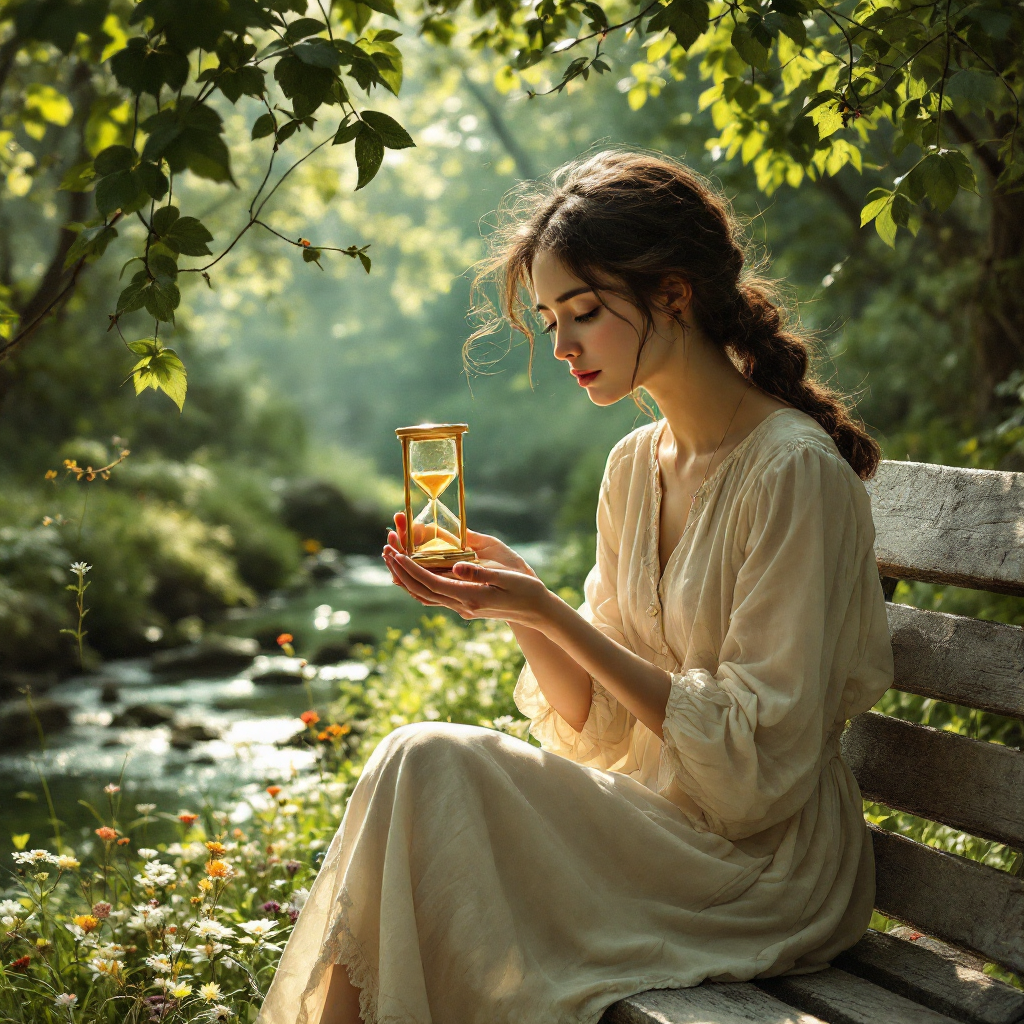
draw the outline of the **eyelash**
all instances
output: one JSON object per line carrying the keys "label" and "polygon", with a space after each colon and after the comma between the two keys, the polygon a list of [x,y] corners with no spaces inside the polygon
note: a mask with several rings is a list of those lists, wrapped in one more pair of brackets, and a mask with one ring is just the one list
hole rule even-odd
{"label": "eyelash", "polygon": [[[600,308],[597,307],[589,312],[581,315],[574,318],[575,322],[580,323],[585,323],[592,319],[597,315]],[[541,333],[545,334],[549,334],[556,328],[556,323],[552,323],[543,329]]]}

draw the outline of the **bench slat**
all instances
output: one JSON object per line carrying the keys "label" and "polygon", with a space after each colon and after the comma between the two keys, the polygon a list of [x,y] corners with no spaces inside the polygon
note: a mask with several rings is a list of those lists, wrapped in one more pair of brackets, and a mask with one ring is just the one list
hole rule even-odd
{"label": "bench slat", "polygon": [[981,864],[931,848],[870,825],[876,864],[876,908],[885,915],[911,925],[942,940],[974,952],[1019,974],[1024,973],[1024,880]]}
{"label": "bench slat", "polygon": [[870,929],[861,941],[835,959],[834,966],[967,1024],[1019,1024],[1024,1018],[1024,993],[975,969],[970,969],[913,942]]}
{"label": "bench slat", "polygon": [[886,607],[893,648],[895,667],[894,687],[903,691],[1003,715],[1024,719],[1024,628],[888,603]]}
{"label": "bench slat", "polygon": [[899,810],[936,821],[970,834],[1016,847],[1024,847],[1024,753],[1010,748],[911,723],[869,711],[852,719],[842,738],[842,755],[859,783],[863,796]]}
{"label": "bench slat", "polygon": [[757,983],[764,990],[800,1009],[818,1016],[832,1024],[955,1024],[952,1018],[858,977],[833,967],[817,973],[781,977]]}
{"label": "bench slat", "polygon": [[694,988],[675,990],[651,990],[615,1003],[605,1011],[599,1024],[823,1024],[823,1022],[784,1003],[749,983],[706,983]]}
{"label": "bench slat", "polygon": [[883,460],[874,479],[868,482],[876,531],[875,554],[882,576],[937,583],[1011,594],[1024,594],[1024,474]]}

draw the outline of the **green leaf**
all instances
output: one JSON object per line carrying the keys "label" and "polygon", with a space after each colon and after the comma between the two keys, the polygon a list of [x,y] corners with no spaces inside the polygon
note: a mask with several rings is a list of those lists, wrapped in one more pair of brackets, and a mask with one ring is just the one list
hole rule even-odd
{"label": "green leaf", "polygon": [[868,193],[866,205],[861,209],[861,228],[872,221],[891,200],[892,193],[885,189],[877,188],[872,190]]}
{"label": "green leaf", "polygon": [[149,258],[149,267],[151,272],[155,278],[162,279],[169,283],[173,283],[177,276],[178,270],[175,260],[170,256],[162,254],[152,254]]}
{"label": "green leaf", "polygon": [[68,269],[84,257],[93,260],[102,256],[107,247],[117,236],[116,228],[102,224],[89,228],[83,229],[69,249],[63,264],[64,269]]}
{"label": "green leaf", "polygon": [[827,100],[814,108],[810,113],[811,118],[818,130],[819,139],[825,139],[843,127],[841,114],[838,107],[838,103],[834,100]]}
{"label": "green leaf", "polygon": [[966,153],[960,150],[942,151],[942,157],[952,168],[956,177],[959,187],[967,191],[975,192],[977,188],[976,176],[972,165]]}
{"label": "green leaf", "polygon": [[130,170],[119,170],[102,178],[96,188],[95,198],[98,211],[105,217],[119,209],[129,212],[141,197],[145,201],[145,195],[138,180]]}
{"label": "green leaf", "polygon": [[882,209],[875,218],[874,223],[878,234],[889,247],[894,248],[894,244],[897,228],[897,226],[892,216],[892,207],[890,203]]}
{"label": "green leaf", "polygon": [[343,123],[339,128],[333,140],[332,145],[344,144],[349,142],[356,138],[364,129],[363,122],[357,120],[349,123]]}
{"label": "green leaf", "polygon": [[158,277],[149,284],[144,294],[145,309],[156,319],[165,322],[173,322],[173,314],[180,302],[180,293],[177,285],[163,277]]}
{"label": "green leaf", "polygon": [[141,162],[134,172],[138,181],[147,194],[156,201],[160,201],[168,191],[169,183],[166,177],[157,165],[147,162]]}
{"label": "green leaf", "polygon": [[130,170],[134,164],[136,156],[135,152],[131,148],[120,145],[114,145],[102,150],[95,158],[94,163],[96,174],[101,177],[120,171]]}
{"label": "green leaf", "polygon": [[384,153],[384,144],[379,134],[371,129],[360,132],[355,141],[355,154],[358,172],[356,190],[361,189],[373,179],[380,167]]}
{"label": "green leaf", "polygon": [[298,107],[300,97],[302,101],[302,112],[295,110],[296,116],[305,116],[311,113],[326,99],[336,76],[332,68],[316,66],[304,62],[297,57],[290,54],[281,58],[276,64],[274,74],[285,96],[292,100],[294,106]]}
{"label": "green leaf", "polygon": [[959,188],[956,171],[952,163],[945,159],[944,155],[936,153],[926,157],[920,166],[921,178],[926,194],[932,205],[939,212],[944,212],[953,202]]}
{"label": "green leaf", "polygon": [[762,40],[762,32],[758,32],[750,19],[736,24],[731,37],[731,41],[738,54],[747,64],[765,72],[769,71],[769,50]]}
{"label": "green leaf", "polygon": [[257,118],[252,127],[251,134],[251,139],[254,140],[274,134],[274,117],[268,112]]}
{"label": "green leaf", "polygon": [[209,231],[197,218],[187,216],[176,219],[169,229],[161,235],[162,241],[172,250],[182,255],[195,256],[211,255],[211,251],[207,244],[214,238]]}
{"label": "green leaf", "polygon": [[396,9],[392,0],[360,0],[358,1],[372,10],[389,16],[397,19],[398,15]]}
{"label": "green leaf", "polygon": [[88,192],[95,186],[96,174],[93,160],[87,160],[72,166],[64,174],[58,189],[71,192]]}
{"label": "green leaf", "polygon": [[328,39],[314,38],[298,44],[292,50],[302,63],[316,68],[338,68],[342,62],[340,53]]}
{"label": "green leaf", "polygon": [[[372,128],[379,135],[384,146],[391,149],[401,149],[414,147],[415,143],[407,131],[393,118],[386,114],[377,111],[367,110],[361,114],[362,120]],[[335,144],[338,141],[336,135]]]}
{"label": "green leaf", "polygon": [[120,84],[135,94],[148,93],[157,98],[165,85],[172,91],[180,90],[187,81],[190,69],[187,56],[180,49],[165,43],[153,46],[147,37],[134,37],[129,39],[126,47],[113,55],[110,59],[111,70]]}
{"label": "green leaf", "polygon": [[183,97],[176,106],[162,110],[146,119],[141,126],[148,136],[142,155],[143,159],[155,162],[162,158],[166,160],[172,172],[179,173],[187,168],[199,176],[216,181],[233,181],[230,168],[230,154],[222,136],[223,126],[219,114],[206,104],[197,101],[195,97]]}
{"label": "green leaf", "polygon": [[172,205],[158,208],[154,213],[152,221],[152,226],[155,233],[159,235],[164,235],[178,219],[180,214],[178,208]]}
{"label": "green leaf", "polygon": [[156,337],[129,343],[129,348],[135,353],[143,356],[131,370],[136,394],[140,394],[148,388],[162,391],[170,397],[181,411],[186,396],[187,388],[187,374],[184,366],[174,350],[164,347]]}
{"label": "green leaf", "polygon": [[284,39],[288,42],[296,42],[309,36],[318,34],[326,29],[326,25],[322,21],[304,17],[291,22],[284,33]]}
{"label": "green leaf", "polygon": [[116,306],[117,314],[132,312],[142,308],[145,304],[145,290],[148,286],[149,282],[148,276],[145,270],[141,270],[133,277],[132,281],[119,295]]}
{"label": "green leaf", "polygon": [[371,271],[371,261],[370,257],[363,253],[357,253],[357,257],[368,275]]}
{"label": "green leaf", "polygon": [[315,263],[323,269],[319,262],[322,253],[320,248],[310,246],[303,248],[302,255],[303,260],[308,263]]}

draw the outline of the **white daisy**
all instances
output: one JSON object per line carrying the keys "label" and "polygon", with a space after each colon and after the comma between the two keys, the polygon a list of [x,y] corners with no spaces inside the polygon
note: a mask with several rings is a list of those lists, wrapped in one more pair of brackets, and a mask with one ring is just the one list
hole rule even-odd
{"label": "white daisy", "polygon": [[76,994],[68,993],[57,995],[54,1001],[54,1004],[57,1008],[61,1008],[74,1006],[77,1001],[78,997]]}
{"label": "white daisy", "polygon": [[156,954],[146,958],[145,962],[150,968],[159,973],[166,974],[170,973],[172,969],[172,965],[170,960],[166,954]]}
{"label": "white daisy", "polygon": [[277,922],[271,919],[263,918],[243,922],[238,926],[249,935],[259,937],[266,937],[273,933],[278,927]]}
{"label": "white daisy", "polygon": [[137,851],[138,855],[145,860],[149,861],[159,857],[159,851],[151,848],[139,848]]}

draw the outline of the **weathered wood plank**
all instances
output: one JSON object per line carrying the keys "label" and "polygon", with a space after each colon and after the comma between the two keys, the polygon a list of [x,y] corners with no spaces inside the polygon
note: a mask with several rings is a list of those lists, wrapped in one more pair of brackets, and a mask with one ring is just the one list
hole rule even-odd
{"label": "weathered wood plank", "polygon": [[780,977],[757,983],[763,990],[796,1007],[834,1024],[950,1024],[954,1024],[952,1018],[863,979],[833,967],[818,973]]}
{"label": "weathered wood plank", "polygon": [[1024,847],[1024,752],[911,723],[870,711],[852,719],[842,738],[842,754],[867,798],[915,815],[937,821],[976,836],[1017,847]]}
{"label": "weathered wood plank", "polygon": [[1024,628],[931,611],[891,603],[886,605],[895,663],[894,687],[903,691],[996,713],[1024,719]]}
{"label": "weathered wood plank", "polygon": [[1012,594],[1024,594],[1024,474],[959,468],[907,462],[882,461],[874,480],[867,482],[876,530],[875,554],[882,576],[938,583]]}
{"label": "weathered wood plank", "polygon": [[[1024,993],[975,969],[966,967],[924,945],[888,934],[869,930],[863,939],[836,959],[834,966],[967,1024],[1020,1024],[1024,1019]],[[954,955],[959,952],[946,947]]]}
{"label": "weathered wood plank", "polygon": [[876,866],[876,908],[885,915],[911,925],[942,940],[972,951],[1019,974],[1024,972],[1024,880],[981,864],[931,848],[869,825],[872,836]]}
{"label": "weathered wood plank", "polygon": [[749,983],[714,984],[705,983],[695,988],[672,990],[651,990],[613,1004],[601,1018],[600,1024],[824,1024],[816,1018],[782,1002]]}

